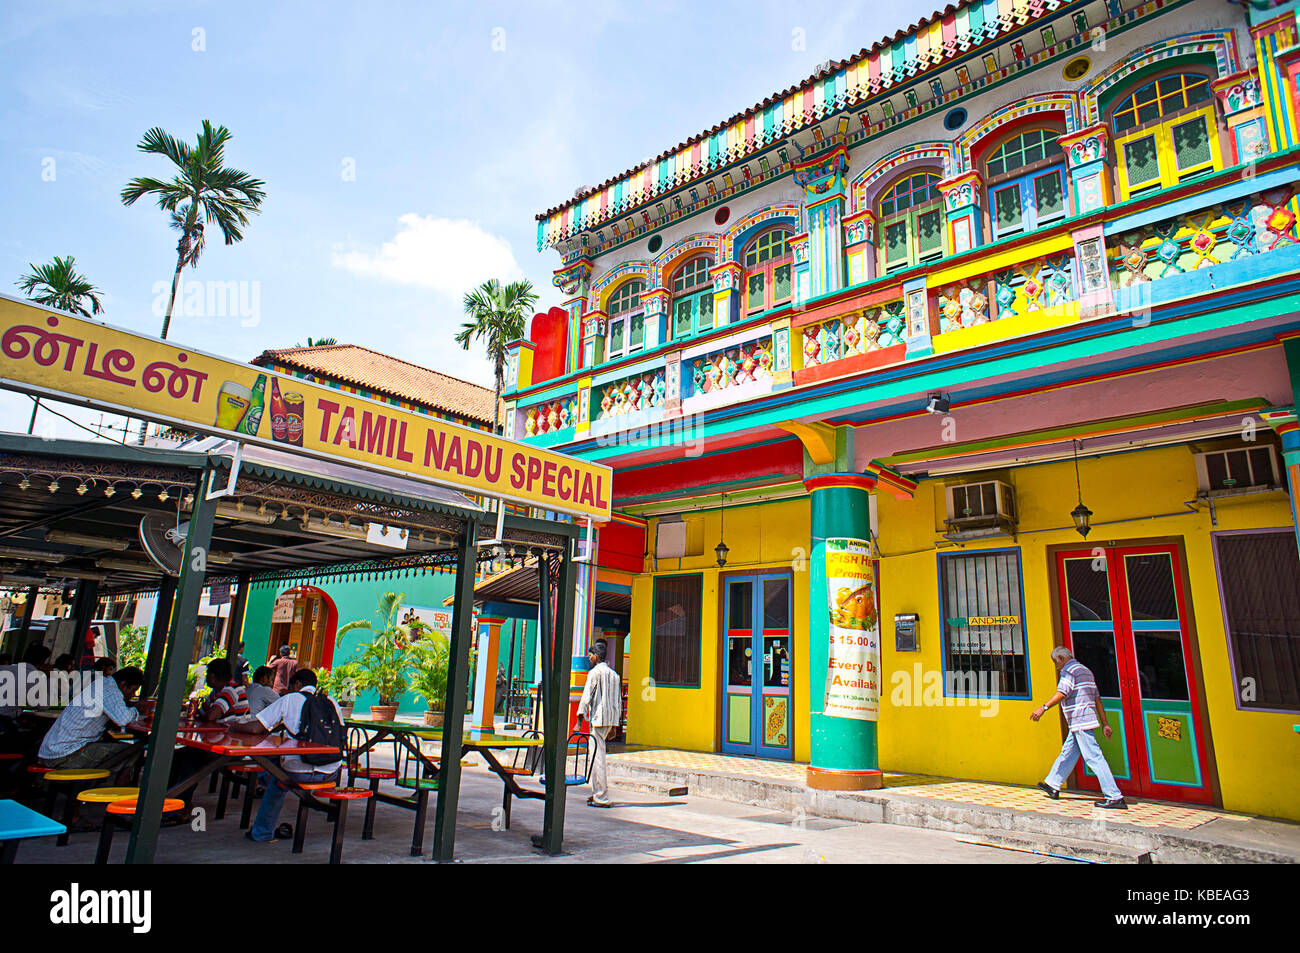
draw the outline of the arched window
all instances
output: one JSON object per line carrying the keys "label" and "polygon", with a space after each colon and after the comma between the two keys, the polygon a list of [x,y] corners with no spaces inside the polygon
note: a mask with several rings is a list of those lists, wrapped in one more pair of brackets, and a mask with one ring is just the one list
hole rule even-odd
{"label": "arched window", "polygon": [[1044,128],[1015,133],[990,150],[984,162],[992,240],[1009,235],[1032,231],[1043,225],[1065,217],[1067,211],[1064,155],[1056,139],[1060,133],[1057,129]]}
{"label": "arched window", "polygon": [[937,186],[941,176],[931,171],[904,175],[882,194],[878,208],[880,231],[884,241],[882,254],[886,273],[940,257],[942,253],[942,198]]}
{"label": "arched window", "polygon": [[1217,121],[1209,77],[1198,73],[1172,71],[1144,82],[1131,92],[1117,100],[1110,110],[1110,123],[1114,132],[1119,196],[1121,200],[1171,187],[1188,178],[1216,170],[1220,163]]}
{"label": "arched window", "polygon": [[639,350],[643,347],[645,338],[644,309],[641,297],[645,289],[644,281],[634,279],[624,283],[609,297],[606,307],[609,323],[607,342],[607,356],[611,358]]}
{"label": "arched window", "polygon": [[672,297],[673,337],[681,338],[713,327],[713,288],[709,273],[714,263],[709,256],[699,256],[690,260],[675,272],[670,283]]}
{"label": "arched window", "polygon": [[988,188],[988,214],[993,240],[1034,230],[1066,216],[1065,156],[1056,142],[1060,131],[1054,129],[1032,129],[1026,133],[1016,133],[995,147],[984,161],[984,180]]}
{"label": "arched window", "polygon": [[790,232],[782,227],[763,232],[746,248],[743,258],[745,273],[745,309],[748,314],[770,309],[791,299],[791,286],[792,254],[789,244]]}

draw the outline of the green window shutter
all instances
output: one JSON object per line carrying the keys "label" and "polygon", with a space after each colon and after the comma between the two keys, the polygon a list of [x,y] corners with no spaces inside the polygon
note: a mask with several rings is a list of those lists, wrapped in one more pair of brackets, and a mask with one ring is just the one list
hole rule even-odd
{"label": "green window shutter", "polygon": [[674,334],[677,338],[691,334],[693,327],[693,297],[677,300],[675,307]]}
{"label": "green window shutter", "polygon": [[632,316],[628,319],[631,325],[629,333],[629,348],[639,348],[644,344],[645,328],[645,320],[643,312]]}
{"label": "green window shutter", "polygon": [[714,301],[712,289],[700,293],[697,306],[698,318],[698,329],[704,330],[712,327],[714,322]]}
{"label": "green window shutter", "polygon": [[773,274],[773,303],[784,301],[789,299],[791,291],[791,265],[787,263],[775,267]]}
{"label": "green window shutter", "polygon": [[994,208],[998,235],[1008,234],[1023,227],[1023,212],[1021,204],[1020,185],[1016,183],[1008,187],[997,190],[994,194]]}
{"label": "green window shutter", "polygon": [[907,222],[904,220],[887,225],[885,230],[886,242],[886,263],[890,266],[905,264],[908,258]]}
{"label": "green window shutter", "polygon": [[616,354],[622,350],[624,344],[625,326],[625,322],[621,320],[609,324],[609,332],[608,353],[612,354]]}
{"label": "green window shutter", "polygon": [[1160,174],[1158,154],[1155,136],[1151,135],[1124,143],[1125,163],[1130,191],[1135,191],[1139,188],[1160,182]]}
{"label": "green window shutter", "polygon": [[1054,170],[1033,180],[1033,185],[1038,224],[1060,216],[1065,212],[1065,200],[1061,172]]}
{"label": "green window shutter", "polygon": [[748,310],[762,309],[766,305],[765,290],[765,273],[750,274],[747,278],[747,293],[746,306]]}
{"label": "green window shutter", "polygon": [[1203,114],[1181,124],[1173,126],[1171,130],[1177,167],[1180,172],[1203,166],[1212,159],[1211,146],[1205,119]]}
{"label": "green window shutter", "polygon": [[942,216],[939,208],[929,211],[919,213],[917,217],[918,235],[918,258],[924,258],[939,253],[942,248]]}

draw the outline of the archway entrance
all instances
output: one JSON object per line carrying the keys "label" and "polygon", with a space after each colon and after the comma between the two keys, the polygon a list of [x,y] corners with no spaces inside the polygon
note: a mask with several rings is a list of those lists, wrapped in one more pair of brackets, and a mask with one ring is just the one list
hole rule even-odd
{"label": "archway entrance", "polygon": [[272,625],[268,647],[268,661],[278,657],[280,647],[288,643],[291,656],[297,659],[300,666],[315,669],[331,667],[338,622],[337,607],[329,595],[317,587],[309,585],[299,585],[287,589],[278,596],[272,614]]}

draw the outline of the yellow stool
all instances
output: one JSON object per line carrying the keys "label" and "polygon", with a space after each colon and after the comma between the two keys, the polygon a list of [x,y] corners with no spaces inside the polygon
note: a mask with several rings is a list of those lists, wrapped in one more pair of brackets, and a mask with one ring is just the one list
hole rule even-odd
{"label": "yellow stool", "polygon": [[94,783],[109,778],[111,773],[108,769],[88,768],[86,769],[56,769],[44,773],[43,780],[48,784],[48,790],[45,813],[48,817],[53,815],[57,794],[63,793],[66,799],[62,822],[66,830],[56,839],[57,846],[64,846],[68,843],[69,833],[77,803],[77,795]]}
{"label": "yellow stool", "polygon": [[138,798],[139,792],[137,787],[97,787],[86,789],[77,794],[77,800],[86,803],[110,803],[117,800]]}

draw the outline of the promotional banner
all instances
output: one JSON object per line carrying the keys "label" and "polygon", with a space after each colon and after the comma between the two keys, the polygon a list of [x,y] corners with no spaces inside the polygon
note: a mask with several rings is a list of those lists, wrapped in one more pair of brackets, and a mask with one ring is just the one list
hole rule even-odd
{"label": "promotional banner", "polygon": [[824,710],[825,715],[873,721],[878,719],[880,688],[880,643],[875,574],[869,541],[851,538],[828,538],[825,543],[825,561],[829,614],[829,659]]}
{"label": "promotional banner", "polygon": [[425,606],[402,605],[399,610],[400,624],[407,625],[416,620],[423,622],[436,632],[450,639],[452,632],[452,610]]}
{"label": "promotional banner", "polygon": [[202,432],[425,479],[471,493],[480,493],[603,521],[611,516],[612,469],[594,464],[254,366],[234,362],[71,315],[0,296],[0,383],[10,388]]}

